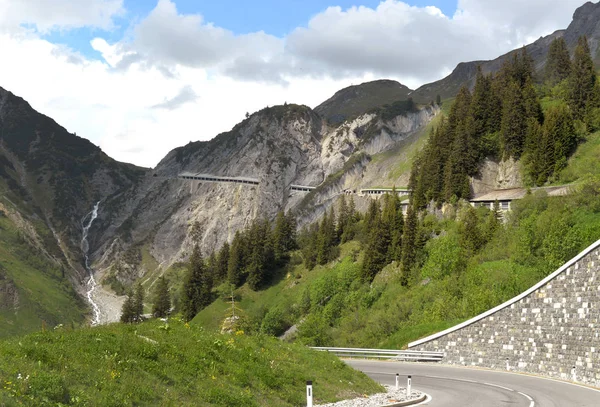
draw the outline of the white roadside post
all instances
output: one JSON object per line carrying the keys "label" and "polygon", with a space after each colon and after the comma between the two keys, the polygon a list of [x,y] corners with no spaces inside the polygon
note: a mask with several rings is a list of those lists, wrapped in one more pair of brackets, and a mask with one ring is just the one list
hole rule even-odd
{"label": "white roadside post", "polygon": [[406,396],[409,397],[410,397],[411,393],[411,384],[412,378],[411,380],[411,375],[408,375],[407,379],[407,383]]}
{"label": "white roadside post", "polygon": [[399,375],[400,374],[396,373],[395,380],[395,389],[398,390],[399,390]]}
{"label": "white roadside post", "polygon": [[313,396],[312,381],[307,381],[306,384],[307,403],[307,407],[313,407]]}
{"label": "white roadside post", "polygon": [[577,381],[576,378],[576,366],[573,366],[572,370],[571,371],[572,377],[572,381],[576,382]]}
{"label": "white roadside post", "polygon": [[506,370],[509,371],[510,371],[509,358],[506,358]]}

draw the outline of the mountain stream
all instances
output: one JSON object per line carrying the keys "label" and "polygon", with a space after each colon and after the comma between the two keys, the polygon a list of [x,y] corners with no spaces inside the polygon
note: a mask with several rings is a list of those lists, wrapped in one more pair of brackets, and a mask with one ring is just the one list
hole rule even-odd
{"label": "mountain stream", "polygon": [[85,216],[82,220],[82,232],[81,249],[85,257],[85,268],[89,275],[86,285],[86,295],[93,311],[93,318],[91,322],[92,325],[96,325],[100,323],[100,310],[99,306],[94,299],[94,293],[97,289],[97,284],[94,277],[94,273],[89,264],[89,253],[88,232],[94,221],[97,219],[100,202],[97,202],[92,211]]}

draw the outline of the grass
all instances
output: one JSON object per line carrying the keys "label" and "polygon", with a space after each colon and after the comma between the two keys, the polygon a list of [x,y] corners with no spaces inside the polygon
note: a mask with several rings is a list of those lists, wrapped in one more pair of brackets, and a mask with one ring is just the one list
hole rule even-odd
{"label": "grass", "polygon": [[588,176],[592,176],[600,174],[600,132],[595,132],[587,137],[587,139],[583,143],[579,145],[576,151],[569,160],[566,168],[562,170],[558,178],[561,181],[558,183],[568,183],[573,182]]}
{"label": "grass", "polygon": [[[253,331],[279,335],[295,323],[298,329],[292,340],[314,346],[333,346],[401,349],[410,342],[454,325],[496,306],[522,292],[555,270],[596,239],[600,228],[600,178],[586,182],[570,196],[549,198],[543,194],[533,194],[515,203],[504,224],[490,224],[490,211],[484,208],[474,209],[462,202],[443,216],[428,215],[419,223],[422,246],[418,248],[416,267],[410,271],[408,287],[400,283],[401,268],[396,262],[389,263],[369,284],[361,281],[361,251],[365,247],[359,242],[366,234],[359,222],[357,240],[341,245],[339,258],[326,265],[307,270],[299,261],[299,252],[292,255],[292,265],[282,271],[272,286],[262,291],[254,292],[243,286],[236,291],[236,304],[248,321],[244,326]],[[229,299],[221,298],[199,313],[192,323],[217,331],[228,312]],[[463,219],[467,216],[477,218],[477,225],[468,229]],[[476,250],[472,244],[480,245]]]}
{"label": "grass", "polygon": [[0,405],[56,406],[61,405],[106,406],[297,406],[305,403],[305,381],[313,380],[315,403],[330,402],[349,397],[381,391],[381,387],[363,374],[352,369],[331,354],[313,351],[301,345],[287,344],[267,336],[247,336],[241,332],[225,335],[208,332],[200,327],[173,320],[166,323],[156,320],[136,325],[117,324],[71,331],[62,329],[39,333],[0,343],[0,352],[3,356],[0,362]]}
{"label": "grass", "polygon": [[36,249],[29,245],[21,235],[19,228],[12,222],[8,216],[0,216],[0,289],[0,325],[4,328],[0,329],[0,338],[32,332],[40,329],[44,325],[51,327],[60,324],[78,326],[84,322],[85,305],[75,292],[64,270],[59,266],[51,262]]}

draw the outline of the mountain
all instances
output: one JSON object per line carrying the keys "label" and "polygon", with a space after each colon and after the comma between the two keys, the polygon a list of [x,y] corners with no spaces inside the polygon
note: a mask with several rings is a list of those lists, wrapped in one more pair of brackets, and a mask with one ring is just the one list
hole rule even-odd
{"label": "mountain", "polygon": [[[296,210],[301,216],[300,225],[318,218],[335,200],[344,188],[361,186],[361,176],[372,155],[388,150],[422,129],[440,110],[435,106],[419,106],[409,103],[397,103],[384,106],[334,127],[309,107],[292,104],[267,108],[252,115],[229,131],[205,142],[194,142],[170,151],[154,170],[154,175],[120,195],[107,198],[101,205],[100,215],[96,225],[96,241],[101,243],[93,246],[93,259],[105,282],[120,293],[138,278],[149,285],[172,264],[186,260],[192,248],[190,230],[196,222],[202,229],[201,245],[205,254],[217,249],[256,218],[273,219],[279,210]],[[260,184],[207,183],[178,179],[177,175],[183,172],[203,173],[221,176],[234,176],[258,179]],[[289,190],[292,184],[319,187],[310,193]]]}
{"label": "mountain", "polygon": [[53,120],[37,112],[25,100],[0,87],[0,239],[3,243],[0,252],[0,317],[7,325],[39,328],[43,321],[50,325],[68,321],[81,322],[86,306],[74,290],[82,294],[82,282],[87,276],[81,247],[83,219],[92,209],[95,202],[123,191],[140,182],[147,170],[113,160],[89,141],[71,134]]}
{"label": "mountain", "polygon": [[[587,36],[591,52],[596,64],[600,67],[600,3],[588,2],[577,9],[574,13],[572,21],[566,30],[559,30],[547,36],[543,37],[524,47],[533,60],[535,68],[539,72],[544,68],[549,48],[552,41],[563,36],[572,55],[572,53],[580,36]],[[515,53],[521,52],[521,49],[516,49],[493,60],[487,61],[472,61],[458,64],[452,73],[445,78],[435,82],[421,86],[411,94],[415,101],[426,103],[434,99],[438,94],[444,99],[454,97],[462,86],[474,86],[477,69],[480,65],[484,73],[494,73],[499,71],[505,60],[512,58]]]}
{"label": "mountain", "polygon": [[329,99],[314,109],[321,117],[325,118],[327,122],[333,125],[338,125],[350,118],[354,118],[362,114],[387,104],[402,100],[406,100],[412,91],[412,90],[398,82],[390,80],[377,80],[357,85],[351,86],[343,89],[337,92]]}

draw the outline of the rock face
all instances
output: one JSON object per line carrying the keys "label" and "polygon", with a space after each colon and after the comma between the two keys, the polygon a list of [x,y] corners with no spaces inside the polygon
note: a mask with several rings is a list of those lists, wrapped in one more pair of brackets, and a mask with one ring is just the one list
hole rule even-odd
{"label": "rock face", "polygon": [[29,237],[34,235],[33,228],[26,225],[42,222],[51,232],[53,239],[46,239],[42,244],[32,237],[32,244],[43,249],[51,260],[63,263],[69,269],[83,275],[82,256],[79,244],[81,237],[81,218],[92,209],[96,201],[136,185],[146,170],[132,165],[120,163],[110,158],[89,141],[69,133],[52,119],[37,112],[24,100],[0,87],[0,178],[7,187],[7,193],[3,195],[12,206],[18,209],[13,219]]}
{"label": "rock face", "polygon": [[[126,285],[149,271],[143,266],[141,251],[145,250],[164,269],[174,262],[186,259],[191,250],[190,229],[194,223],[200,223],[203,231],[201,246],[206,254],[218,248],[255,218],[273,218],[278,211],[305,208],[299,222],[309,222],[317,218],[337,199],[344,188],[359,184],[368,156],[385,150],[419,130],[439,112],[439,107],[429,106],[388,118],[378,113],[363,114],[334,128],[307,106],[288,105],[268,108],[254,114],[231,130],[210,141],[191,143],[170,152],[140,184],[120,194],[106,199],[97,222],[96,241],[101,243],[93,247],[95,264],[108,275]],[[189,172],[255,178],[261,180],[259,185],[208,183],[177,179],[180,172]],[[320,187],[312,193],[289,191],[290,184]]]}
{"label": "rock face", "polygon": [[[587,36],[592,55],[597,65],[600,65],[600,3],[588,2],[575,11],[572,22],[566,30],[559,30],[526,46],[527,53],[533,58],[535,68],[540,71],[545,65],[550,44],[555,38],[564,37],[569,49],[572,53],[580,36]],[[494,73],[500,70],[504,61],[510,58],[516,53],[522,51],[518,49],[501,56],[495,60],[487,61],[476,61],[458,64],[454,71],[447,77],[435,82],[421,86],[411,94],[415,101],[426,103],[434,99],[438,94],[443,98],[454,97],[462,86],[474,86],[477,69],[480,65],[484,73]]]}
{"label": "rock face", "polygon": [[410,349],[445,352],[444,363],[486,367],[504,370],[508,367],[512,371],[533,373],[566,380],[572,380],[596,387],[600,386],[600,339],[597,332],[597,324],[600,317],[600,299],[598,295],[600,284],[600,240],[530,290],[500,306],[443,333],[409,344]]}
{"label": "rock face", "polygon": [[488,159],[484,162],[479,171],[479,176],[471,179],[471,186],[474,194],[478,194],[496,189],[506,189],[522,187],[523,183],[519,163],[512,158],[505,161],[496,162]]}

